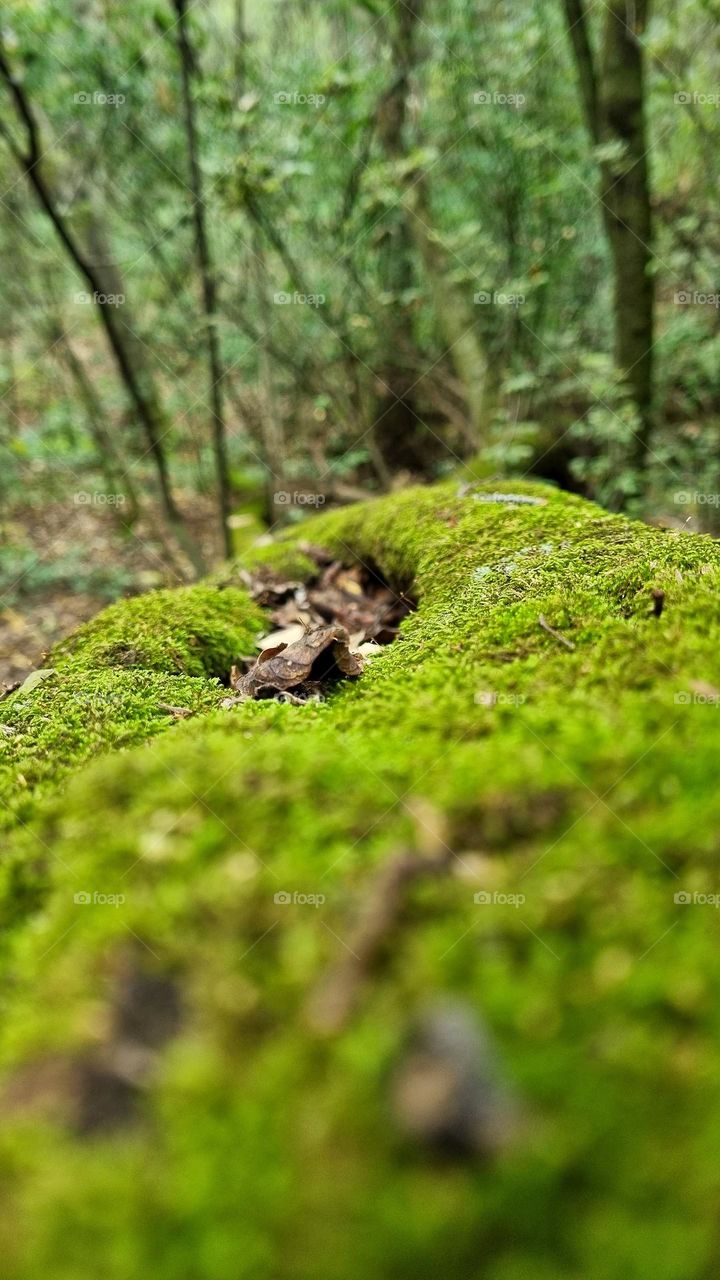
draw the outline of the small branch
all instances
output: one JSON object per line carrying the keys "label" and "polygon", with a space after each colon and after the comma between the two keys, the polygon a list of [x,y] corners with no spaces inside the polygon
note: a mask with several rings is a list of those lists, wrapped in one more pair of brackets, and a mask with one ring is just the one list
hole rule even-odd
{"label": "small branch", "polygon": [[438,875],[446,871],[454,855],[445,840],[444,825],[435,810],[421,813],[416,809],[415,816],[424,847],[419,853],[404,851],[395,855],[376,872],[347,941],[341,939],[346,952],[310,996],[306,1008],[307,1019],[314,1030],[322,1034],[335,1034],[343,1028],[358,1002],[364,982],[375,965],[402,912],[410,885],[421,877]]}
{"label": "small branch", "polygon": [[558,631],[549,625],[544,616],[540,615],[538,619],[539,625],[550,635],[566,647],[569,651],[574,651],[576,646]]}

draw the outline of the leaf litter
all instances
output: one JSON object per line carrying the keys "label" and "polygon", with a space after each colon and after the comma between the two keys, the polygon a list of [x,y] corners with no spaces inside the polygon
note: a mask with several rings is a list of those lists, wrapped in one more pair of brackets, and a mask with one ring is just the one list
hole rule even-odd
{"label": "leaf litter", "polygon": [[396,637],[402,619],[417,606],[411,595],[395,592],[376,571],[361,563],[348,568],[322,550],[307,545],[302,549],[318,562],[319,574],[310,584],[283,579],[271,573],[241,574],[254,600],[269,609],[275,629],[259,639],[260,655],[231,670],[230,684],[235,696],[225,699],[222,704],[226,708],[248,699],[271,698],[296,704],[321,699],[326,689],[340,679],[360,677],[365,663]]}

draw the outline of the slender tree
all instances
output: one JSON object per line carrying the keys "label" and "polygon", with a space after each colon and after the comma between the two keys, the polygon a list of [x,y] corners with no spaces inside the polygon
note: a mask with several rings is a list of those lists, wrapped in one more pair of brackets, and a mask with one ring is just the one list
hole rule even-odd
{"label": "slender tree", "polygon": [[[146,380],[138,372],[132,361],[121,323],[114,308],[100,304],[97,309],[122,380],[145,432],[149,451],[155,464],[164,514],[179,544],[187,554],[197,572],[202,572],[204,565],[198,548],[188,530],[173,496],[163,438],[166,428],[157,403]],[[38,124],[32,106],[21,82],[13,73],[0,42],[0,74],[10,93],[25,134],[25,150],[17,145],[5,129],[4,135],[19,166],[26,176],[40,205],[54,228],[68,255],[86,281],[94,296],[106,295],[105,282],[96,266],[80,244],[45,178],[41,163],[43,152]]]}
{"label": "slender tree", "polygon": [[68,370],[80,401],[84,407],[89,431],[95,445],[99,463],[110,489],[124,494],[127,504],[122,510],[122,525],[132,527],[139,515],[139,505],[136,492],[121,458],[117,454],[110,431],[106,427],[107,416],[94,383],[57,314],[51,313],[46,326],[53,353],[58,361]]}
{"label": "slender tree", "polygon": [[[401,298],[413,285],[415,278],[413,237],[410,228],[411,213],[400,203],[385,216],[379,261],[381,287],[394,297],[389,323],[387,356],[379,371],[379,391],[375,407],[376,423],[375,434],[380,451],[388,467],[422,468],[425,441],[413,387],[416,377],[408,348],[408,315]],[[397,166],[408,156],[408,103],[412,73],[417,61],[417,27],[423,0],[409,0],[392,9],[387,16],[393,72],[393,78],[377,107],[375,124],[378,138],[386,159]]]}
{"label": "slender tree", "polygon": [[605,6],[603,41],[599,57],[593,48],[588,17],[583,0],[563,0],[568,30],[575,62],[586,124],[594,146],[605,148],[600,164],[602,213],[613,264],[614,298],[615,360],[636,406],[641,425],[638,447],[639,461],[646,456],[650,434],[653,388],[654,282],[652,271],[652,223],[645,115],[645,74],[643,48],[640,38],[648,17],[649,0],[610,0]]}
{"label": "slender tree", "polygon": [[178,18],[176,26],[181,68],[183,102],[195,231],[195,248],[201,284],[205,322],[209,378],[209,392],[212,422],[212,436],[223,547],[229,557],[232,553],[232,538],[229,524],[232,502],[232,489],[229,469],[223,386],[224,371],[217,327],[217,282],[206,225],[202,170],[200,162],[192,87],[194,57],[187,25],[187,0],[174,0]]}

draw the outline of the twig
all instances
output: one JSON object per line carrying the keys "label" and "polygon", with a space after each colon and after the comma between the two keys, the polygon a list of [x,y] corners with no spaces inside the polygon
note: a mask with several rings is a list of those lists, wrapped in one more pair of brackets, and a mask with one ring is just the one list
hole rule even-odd
{"label": "twig", "polygon": [[345,952],[340,960],[332,967],[309,997],[306,1007],[306,1015],[313,1030],[333,1035],[341,1030],[358,1001],[363,984],[378,958],[401,913],[408,885],[423,876],[440,874],[446,870],[454,855],[444,839],[444,824],[434,809],[427,817],[423,805],[423,814],[416,813],[418,832],[425,847],[419,853],[403,850],[380,868],[374,877],[348,940],[344,942]]}
{"label": "twig", "polygon": [[539,625],[549,634],[565,646],[569,650],[574,652],[576,645],[569,640],[554,628],[550,626],[542,613],[538,619]]}

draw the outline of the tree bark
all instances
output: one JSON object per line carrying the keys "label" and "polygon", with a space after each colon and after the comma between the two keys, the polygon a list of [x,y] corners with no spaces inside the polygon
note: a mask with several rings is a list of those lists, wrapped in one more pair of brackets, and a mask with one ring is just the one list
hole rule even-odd
{"label": "tree bark", "polygon": [[80,357],[76,351],[58,318],[52,316],[47,327],[53,346],[53,352],[69,372],[85,409],[89,430],[96,448],[99,462],[109,488],[123,494],[128,500],[128,509],[122,513],[121,524],[129,527],[138,519],[139,505],[135,489],[116,451],[110,434],[105,425],[105,412],[93,383]]}
{"label": "tree bark", "polygon": [[[383,342],[389,354],[379,369],[373,434],[386,465],[389,469],[405,468],[422,472],[425,468],[428,433],[424,431],[413,390],[416,379],[412,361],[402,356],[408,349],[409,316],[399,298],[414,284],[413,239],[410,228],[411,213],[401,205],[389,211],[384,220],[384,235],[379,254],[380,279],[382,290],[395,296],[389,312],[388,331]],[[393,81],[379,102],[376,114],[376,132],[388,162],[401,162],[407,154],[407,107],[411,75],[417,59],[416,30],[423,0],[408,0],[389,13]]]}
{"label": "tree bark", "polygon": [[181,69],[183,102],[190,174],[195,232],[195,247],[201,283],[206,332],[208,366],[210,380],[209,391],[212,420],[212,438],[215,463],[218,501],[223,549],[228,558],[232,555],[233,547],[229,521],[232,505],[232,490],[229,468],[223,389],[224,372],[217,330],[217,284],[205,220],[203,178],[199,158],[194,106],[192,94],[192,80],[194,60],[187,29],[187,0],[175,0],[175,7],[178,17],[177,27]]}
{"label": "tree bark", "polygon": [[583,0],[564,0],[568,30],[577,71],[587,127],[594,145],[621,144],[620,157],[600,161],[600,188],[604,224],[613,263],[614,301],[615,361],[638,412],[641,426],[637,454],[640,463],[646,458],[651,427],[653,384],[654,282],[652,274],[652,224],[645,116],[644,56],[639,37],[647,20],[648,0],[638,0],[631,9],[626,0],[610,0],[606,13],[599,71],[593,50]]}

